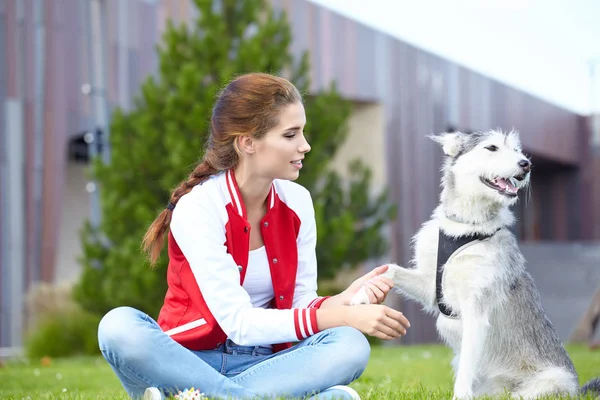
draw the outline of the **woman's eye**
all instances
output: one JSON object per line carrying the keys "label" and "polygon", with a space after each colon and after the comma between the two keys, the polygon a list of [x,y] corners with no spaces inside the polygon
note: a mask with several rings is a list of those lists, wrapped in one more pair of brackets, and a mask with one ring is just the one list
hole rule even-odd
{"label": "woman's eye", "polygon": [[289,134],[286,134],[283,136],[290,139],[295,137],[295,133],[287,133]]}
{"label": "woman's eye", "polygon": [[490,150],[488,151],[494,152],[498,150],[498,147],[494,145],[488,145],[490,146],[486,146],[485,149]]}

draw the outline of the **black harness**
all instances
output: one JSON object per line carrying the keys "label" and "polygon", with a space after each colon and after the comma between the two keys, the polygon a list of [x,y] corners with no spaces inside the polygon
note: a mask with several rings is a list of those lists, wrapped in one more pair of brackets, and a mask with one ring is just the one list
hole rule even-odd
{"label": "black harness", "polygon": [[442,302],[442,282],[445,265],[452,255],[464,246],[476,241],[482,241],[491,237],[501,228],[499,228],[496,232],[486,235],[479,234],[465,235],[457,237],[447,236],[440,228],[439,231],[436,278],[436,299],[440,312],[445,315],[452,318],[458,317],[458,314],[453,313],[449,306]]}

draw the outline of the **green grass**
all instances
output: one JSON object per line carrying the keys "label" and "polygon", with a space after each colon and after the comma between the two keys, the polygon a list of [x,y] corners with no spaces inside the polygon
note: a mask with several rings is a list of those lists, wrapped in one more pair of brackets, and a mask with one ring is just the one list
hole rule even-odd
{"label": "green grass", "polygon": [[[450,366],[451,352],[447,348],[440,346],[402,346],[400,347],[374,347],[369,365],[361,378],[352,384],[364,400],[442,399],[451,399],[452,377]],[[50,366],[41,366],[40,360],[9,362],[0,367],[0,399],[33,399],[52,399],[83,400],[100,399],[123,400],[128,399],[119,382],[106,362],[101,358],[53,359]],[[582,346],[568,346],[567,348],[573,359],[582,383],[596,376],[600,376],[600,351],[593,352]]]}

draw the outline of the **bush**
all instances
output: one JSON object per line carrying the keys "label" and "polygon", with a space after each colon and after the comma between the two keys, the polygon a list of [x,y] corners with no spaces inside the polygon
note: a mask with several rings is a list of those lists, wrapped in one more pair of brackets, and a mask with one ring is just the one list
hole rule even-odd
{"label": "bush", "polygon": [[101,317],[83,310],[73,299],[72,291],[72,283],[52,284],[41,282],[32,287],[28,292],[26,298],[27,319],[26,324],[25,352],[30,357],[35,358],[47,356],[52,357],[63,357],[75,355],[92,355],[99,354],[97,338],[97,329]]}
{"label": "bush", "polygon": [[31,358],[38,358],[46,356],[55,358],[72,356],[77,355],[96,355],[100,353],[98,345],[97,334],[98,325],[101,317],[81,310],[70,310],[63,312],[59,311],[47,316],[40,318],[35,328],[30,331],[25,340],[25,347],[26,355]]}

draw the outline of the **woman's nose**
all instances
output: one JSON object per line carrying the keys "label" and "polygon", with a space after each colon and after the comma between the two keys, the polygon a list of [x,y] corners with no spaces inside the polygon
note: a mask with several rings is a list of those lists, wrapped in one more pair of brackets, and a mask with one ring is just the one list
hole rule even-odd
{"label": "woman's nose", "polygon": [[303,143],[299,148],[299,151],[302,153],[306,153],[310,151],[311,150],[311,146],[310,145],[306,139],[307,138],[304,138]]}

